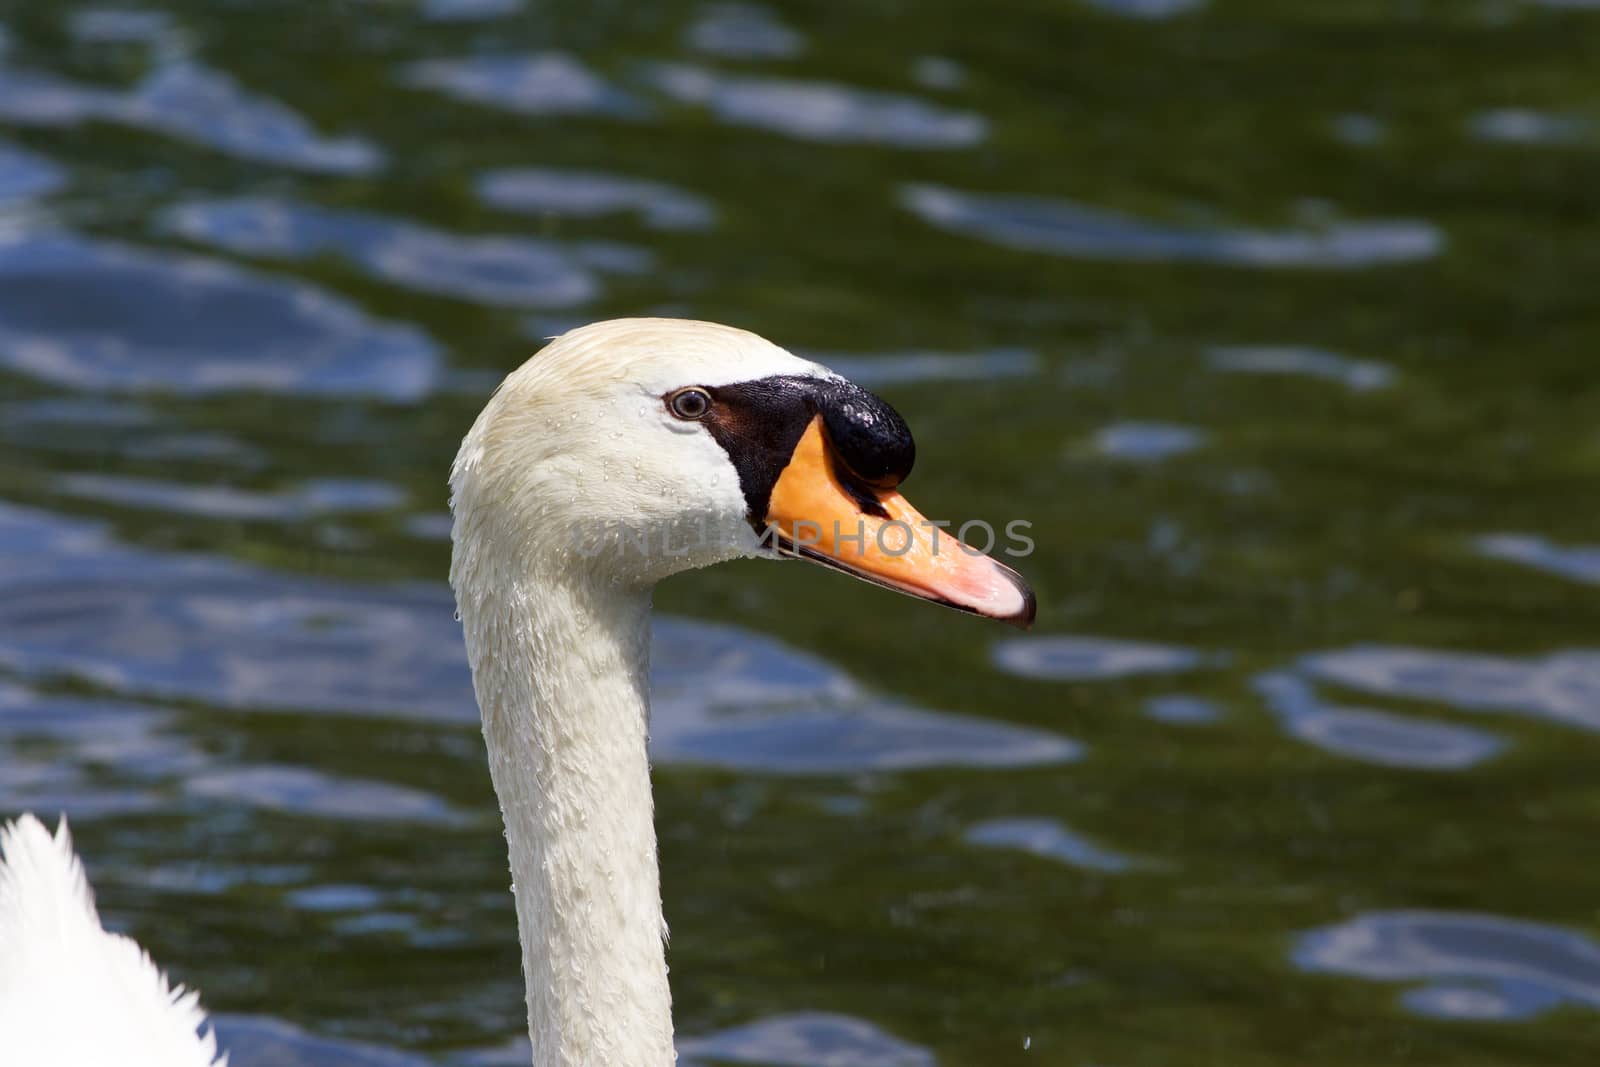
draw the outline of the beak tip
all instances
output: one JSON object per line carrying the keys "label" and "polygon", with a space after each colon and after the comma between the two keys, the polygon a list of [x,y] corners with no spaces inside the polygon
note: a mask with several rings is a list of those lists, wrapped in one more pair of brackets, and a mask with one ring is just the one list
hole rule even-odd
{"label": "beak tip", "polygon": [[1037,612],[1037,599],[1031,588],[1023,584],[1022,591],[1026,600],[1022,612],[1007,621],[1012,625],[1021,630],[1026,631],[1031,629],[1035,620]]}
{"label": "beak tip", "polygon": [[1022,607],[1005,617],[1005,621],[1020,630],[1034,630],[1034,617],[1038,615],[1038,598],[1034,594],[1034,590],[1026,581],[1022,581],[1022,576],[1009,568],[1005,568],[1005,574],[1022,597]]}
{"label": "beak tip", "polygon": [[1010,594],[1006,599],[1014,599],[1014,605],[1007,610],[994,611],[991,617],[1022,630],[1029,630],[1035,621],[1037,610],[1037,599],[1032,589],[1019,573],[998,561],[990,560],[996,574],[1010,587],[1005,591]]}

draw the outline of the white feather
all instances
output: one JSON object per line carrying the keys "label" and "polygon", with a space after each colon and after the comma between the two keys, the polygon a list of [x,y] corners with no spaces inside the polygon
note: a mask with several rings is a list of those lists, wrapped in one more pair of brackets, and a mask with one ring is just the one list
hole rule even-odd
{"label": "white feather", "polygon": [[199,1032],[207,1020],[196,993],[172,984],[134,940],[103,930],[82,866],[74,853],[65,816],[54,836],[30,813],[0,829],[0,1064],[19,1067],[223,1067],[227,1056],[218,1056],[214,1034]]}

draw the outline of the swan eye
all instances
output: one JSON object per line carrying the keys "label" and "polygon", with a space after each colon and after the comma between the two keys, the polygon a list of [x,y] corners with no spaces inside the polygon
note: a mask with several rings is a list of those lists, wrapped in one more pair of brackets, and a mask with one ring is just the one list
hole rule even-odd
{"label": "swan eye", "polygon": [[697,387],[690,387],[679,390],[668,397],[668,406],[674,416],[684,420],[697,420],[703,417],[709,412],[711,405],[711,398],[705,390]]}

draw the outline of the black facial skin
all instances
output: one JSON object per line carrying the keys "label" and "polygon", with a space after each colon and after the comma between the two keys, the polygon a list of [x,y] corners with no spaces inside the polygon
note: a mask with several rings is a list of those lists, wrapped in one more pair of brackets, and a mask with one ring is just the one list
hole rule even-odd
{"label": "black facial skin", "polygon": [[847,381],[799,376],[775,376],[724,386],[705,388],[712,398],[712,407],[700,420],[731,459],[739,477],[751,526],[759,534],[764,532],[772,490],[810,423],[820,414],[840,484],[850,493],[864,513],[887,518],[873,491],[894,488],[911,472],[915,456],[914,440],[903,418],[881,398]]}

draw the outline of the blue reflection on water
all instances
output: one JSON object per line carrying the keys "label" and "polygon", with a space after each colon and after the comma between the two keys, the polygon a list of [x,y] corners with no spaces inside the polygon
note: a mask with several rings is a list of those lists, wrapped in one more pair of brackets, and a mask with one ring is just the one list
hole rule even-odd
{"label": "blue reflection on water", "polygon": [[1106,873],[1121,873],[1137,865],[1138,861],[1131,857],[1107,848],[1051,819],[1041,818],[1000,818],[973,824],[963,836],[970,843],[987,847],[1017,849],[1038,856],[1057,860],[1078,868]]}
{"label": "blue reflection on water", "polygon": [[1096,433],[1094,441],[1096,450],[1109,457],[1137,461],[1155,462],[1194,451],[1203,443],[1205,434],[1196,428],[1175,424],[1143,422],[1123,422],[1104,427]]}
{"label": "blue reflection on water", "polygon": [[559,52],[433,59],[410,64],[399,73],[404,84],[440,91],[463,101],[537,115],[587,114],[591,115],[638,116],[645,111],[632,97],[614,88],[570,54]]}
{"label": "blue reflection on water", "polygon": [[[935,1067],[937,1060],[929,1050],[894,1036],[864,1020],[836,1013],[802,1012],[768,1017],[702,1036],[678,1036],[679,1067],[709,1067],[713,1064],[748,1064],[763,1067]],[[452,1057],[453,1067],[525,1067],[532,1055],[528,1040],[519,1037],[499,1047]]]}
{"label": "blue reflection on water", "polygon": [[169,41],[178,34],[169,13],[162,11],[121,10],[109,8],[91,8],[74,11],[68,22],[68,30],[78,41],[91,42],[159,44]]}
{"label": "blue reflection on water", "polygon": [[985,140],[989,123],[976,113],[950,110],[906,95],[866,90],[833,83],[719,74],[703,67],[663,63],[651,72],[657,88],[681,103],[702,104],[727,123],[761,128],[799,139],[835,143],[861,142],[925,149],[969,147]]}
{"label": "blue reflection on water", "polygon": [[[43,697],[23,687],[0,683],[0,815],[30,810],[42,813],[67,812],[79,819],[156,809],[163,803],[159,788],[162,780],[207,766],[205,755],[170,730],[171,716],[157,709],[134,704],[67,697]],[[109,780],[95,768],[116,767],[116,780]]]}
{"label": "blue reflection on water", "polygon": [[0,207],[9,202],[24,201],[48,194],[66,183],[66,175],[64,169],[39,154],[0,143]]}
{"label": "blue reflection on water", "polygon": [[1526,658],[1427,649],[1368,645],[1311,654],[1300,661],[1301,669],[1321,680],[1384,696],[1440,701],[1465,710],[1513,711],[1538,716],[1589,729],[1600,729],[1600,652],[1580,650]]}
{"label": "blue reflection on water", "polygon": [[462,821],[463,817],[445,802],[423,791],[388,783],[335,776],[304,767],[268,765],[229,766],[190,776],[184,786],[191,796],[255,808],[332,819],[364,821],[404,821],[444,824]]}
{"label": "blue reflection on water", "polygon": [[426,1057],[370,1044],[316,1036],[296,1026],[270,1017],[225,1015],[214,1018],[219,1047],[228,1051],[230,1064],[240,1067],[435,1067],[434,1061]]}
{"label": "blue reflection on water", "polygon": [[415,328],[374,321],[349,304],[307,284],[259,275],[211,259],[170,254],[63,234],[0,234],[0,363],[31,376],[82,389],[166,389],[193,393],[245,388],[318,393],[361,393],[413,400],[432,390],[439,355],[431,342]]}
{"label": "blue reflection on water", "polygon": [[113,475],[73,474],[59,478],[55,487],[63,493],[106,503],[209,518],[286,522],[298,521],[323,515],[383,511],[399,507],[405,500],[404,492],[385,483],[358,479],[316,479],[287,490],[273,492],[172,482]]}
{"label": "blue reflection on water", "polygon": [[494,304],[545,307],[566,307],[588,302],[599,294],[600,284],[589,268],[639,270],[649,266],[648,252],[594,241],[572,245],[518,237],[457,235],[378,215],[333,210],[291,201],[243,198],[182,204],[163,214],[162,225],[187,238],[243,254],[296,260],[333,251],[348,257],[379,278],[412,288]]}
{"label": "blue reflection on water", "polygon": [[1292,957],[1296,965],[1308,971],[1330,972],[1382,981],[1428,980],[1430,985],[1408,992],[1401,1003],[1422,1014],[1451,1019],[1525,1019],[1562,1003],[1600,1009],[1600,945],[1578,933],[1555,926],[1485,914],[1401,910],[1373,912],[1301,935]]}
{"label": "blue reflection on water", "polygon": [[690,48],[703,53],[741,59],[781,59],[794,57],[805,50],[805,39],[801,34],[779,21],[776,15],[766,8],[744,3],[717,3],[706,7],[685,34],[685,42]]}
{"label": "blue reflection on water", "polygon": [[1569,579],[1600,585],[1600,546],[1583,545],[1565,546],[1557,544],[1546,538],[1529,534],[1500,533],[1481,537],[1476,542],[1477,551],[1488,557],[1522,564]]}
{"label": "blue reflection on water", "polygon": [[1306,680],[1289,673],[1267,673],[1255,678],[1255,687],[1279,717],[1287,733],[1329,752],[1375,764],[1433,770],[1462,770],[1476,765],[1501,752],[1505,742],[1491,733],[1469,727],[1409,717],[1371,709],[1334,706],[1322,703]]}
{"label": "blue reflection on water", "polygon": [[485,20],[499,18],[518,13],[524,8],[524,0],[422,0],[421,12],[425,19],[444,22]]}
{"label": "blue reflection on water", "polygon": [[703,1063],[761,1064],[771,1067],[932,1067],[937,1061],[930,1051],[895,1037],[865,1021],[840,1014],[815,1012],[774,1016],[700,1037],[679,1039],[679,1053],[692,1064]]}
{"label": "blue reflection on water", "polygon": [[[121,694],[201,700],[221,707],[335,712],[471,723],[478,717],[448,590],[432,585],[372,587],[281,575],[225,560],[157,555],[117,545],[93,525],[0,504],[0,663],[28,675],[75,674]],[[651,753],[659,762],[707,764],[781,773],[820,773],[949,765],[1016,766],[1067,761],[1079,755],[1074,741],[1041,731],[910,707],[876,695],[824,660],[732,627],[665,618],[655,628]],[[284,795],[253,789],[250,800]]]}
{"label": "blue reflection on water", "polygon": [[245,92],[228,76],[193,63],[179,62],[160,66],[133,88],[125,90],[80,84],[46,73],[0,68],[0,118],[23,125],[74,126],[93,121],[119,123],[198,143],[246,159],[306,170],[343,174],[368,174],[381,168],[384,156],[374,144],[354,136],[327,138],[318,135],[304,118],[278,102]]}
{"label": "blue reflection on water", "polygon": [[1089,4],[1103,10],[1128,17],[1148,19],[1163,19],[1197,10],[1204,5],[1204,0],[1084,0]]}
{"label": "blue reflection on water", "polygon": [[1203,725],[1215,722],[1221,718],[1222,711],[1213,701],[1181,694],[1165,694],[1148,699],[1144,706],[1144,712],[1148,717],[1161,722],[1184,725]]}
{"label": "blue reflection on water", "polygon": [[981,719],[934,712],[899,704],[873,694],[823,659],[790,648],[773,639],[726,626],[669,619],[658,625],[653,653],[652,755],[667,762],[704,763],[772,772],[815,773],[875,769],[890,770],[937,766],[1023,766],[1070,761],[1079,755],[1079,745],[1057,735]]}
{"label": "blue reflection on water", "polygon": [[1395,376],[1393,368],[1379,361],[1353,359],[1330,352],[1302,346],[1216,346],[1207,351],[1208,365],[1220,371],[1249,374],[1306,376],[1338,382],[1353,391],[1362,392],[1386,388],[1392,384]]}
{"label": "blue reflection on water", "polygon": [[1338,221],[1320,227],[1285,230],[1192,227],[1157,223],[1063,199],[970,193],[935,185],[915,184],[901,187],[901,205],[937,228],[1010,248],[1083,258],[1134,261],[1191,261],[1255,267],[1358,268],[1433,258],[1442,249],[1443,237],[1433,225],[1419,220]]}
{"label": "blue reflection on water", "polygon": [[890,352],[870,355],[808,352],[804,354],[863,386],[874,387],[933,382],[988,381],[999,379],[1028,377],[1038,374],[1042,365],[1038,357],[1030,351],[1011,348],[1000,348],[976,353],[958,353],[927,351]]}
{"label": "blue reflection on water", "polygon": [[490,171],[479,178],[476,189],[481,200],[497,208],[533,214],[588,218],[630,211],[638,213],[648,225],[666,230],[707,229],[716,216],[710,201],[665,183],[592,171],[541,168],[520,168]]}
{"label": "blue reflection on water", "polygon": [[340,884],[323,884],[303,887],[292,891],[286,895],[285,900],[290,906],[309,911],[362,911],[378,907],[383,902],[383,894],[368,886]]}
{"label": "blue reflection on water", "polygon": [[1501,108],[1481,112],[1471,118],[1468,129],[1480,140],[1522,145],[1548,144],[1553,145],[1580,143],[1595,132],[1595,125],[1576,117],[1520,108]]}
{"label": "blue reflection on water", "polygon": [[1037,635],[1004,640],[995,646],[993,658],[998,667],[1017,676],[1054,681],[1095,681],[1140,675],[1179,672],[1206,666],[1207,658],[1195,650],[1152,643],[1073,635]]}

